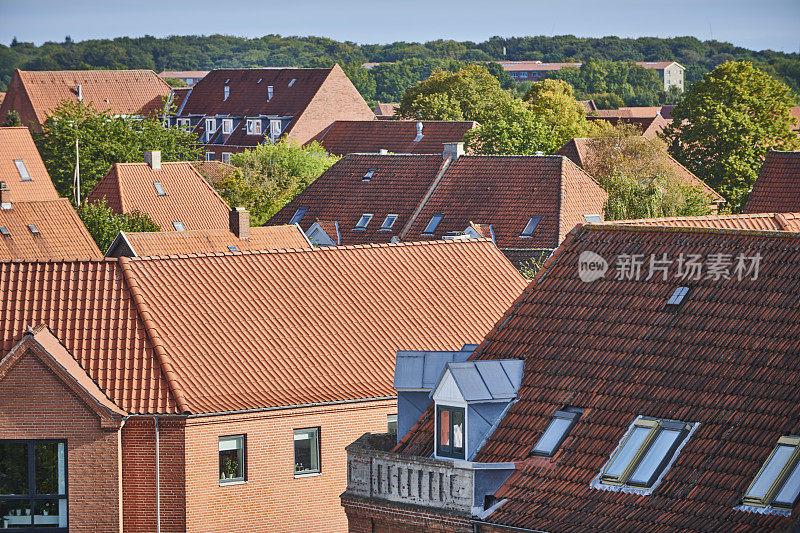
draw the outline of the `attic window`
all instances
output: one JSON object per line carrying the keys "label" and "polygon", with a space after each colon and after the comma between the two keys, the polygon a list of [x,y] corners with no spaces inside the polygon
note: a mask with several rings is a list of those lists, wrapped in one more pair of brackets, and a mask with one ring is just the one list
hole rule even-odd
{"label": "attic window", "polygon": [[4,226],[0,226],[0,235],[6,236],[10,236],[10,233],[8,229]]}
{"label": "attic window", "polygon": [[562,411],[556,411],[548,426],[534,447],[532,454],[537,455],[552,457],[569,434],[570,430],[580,417],[582,410],[575,408],[568,408]]}
{"label": "attic window", "polygon": [[159,182],[153,182],[153,184],[158,194],[158,196],[166,196],[166,194],[161,183]]}
{"label": "attic window", "polygon": [[226,85],[224,88],[224,99],[225,101],[229,98],[230,94],[230,87]]}
{"label": "attic window", "polygon": [[292,78],[288,84],[288,87],[292,87],[293,85],[296,81],[296,80],[294,77],[293,80]]}
{"label": "attic window", "polygon": [[441,406],[437,405],[436,409],[437,413],[437,435],[436,440],[437,450],[436,455],[443,457],[447,457],[461,459],[465,459],[464,432],[465,409],[463,407]]}
{"label": "attic window", "polygon": [[444,214],[434,214],[428,224],[423,231],[423,235],[432,235],[435,231],[440,223],[444,219]]}
{"label": "attic window", "polygon": [[185,228],[182,222],[178,221],[173,221],[172,224],[175,231],[185,231]]}
{"label": "attic window", "polygon": [[239,252],[239,249],[234,245],[230,245],[226,248],[231,252]]}
{"label": "attic window", "polygon": [[746,492],[742,504],[763,507],[769,505],[776,508],[791,510],[800,497],[800,437],[795,436],[779,437],[777,445],[761,468],[753,482]]}
{"label": "attic window", "polygon": [[668,301],[666,305],[674,305],[676,306],[680,304],[688,293],[690,288],[683,286],[680,287],[677,287]]}
{"label": "attic window", "polygon": [[600,215],[594,214],[583,214],[586,223],[602,223],[603,221],[602,217]]}
{"label": "attic window", "polygon": [[31,224],[30,223],[27,227],[33,235],[39,235],[40,233],[38,229],[35,225]]}
{"label": "attic window", "polygon": [[300,222],[300,221],[308,210],[310,208],[306,207],[299,207],[296,211],[292,218],[290,219],[289,224],[296,224]]}
{"label": "attic window", "polygon": [[521,233],[520,238],[530,238],[541,220],[543,216],[532,216],[529,220]]}
{"label": "attic window", "polygon": [[354,229],[359,230],[365,230],[372,219],[374,215],[370,213],[364,213],[361,217],[356,225]]}
{"label": "attic window", "polygon": [[601,473],[600,482],[604,484],[649,489],[675,458],[677,449],[684,442],[692,428],[691,424],[674,421],[639,418],[632,425],[627,435]]}
{"label": "attic window", "polygon": [[376,169],[369,169],[365,174],[362,179],[362,181],[370,181],[376,171]]}
{"label": "attic window", "polygon": [[269,102],[272,98],[274,93],[274,86],[270,86],[272,85],[268,86],[268,100]]}
{"label": "attic window", "polygon": [[392,228],[398,217],[398,215],[396,214],[389,214],[385,219],[382,224],[380,229],[383,230],[389,230]]}
{"label": "attic window", "polygon": [[24,162],[24,160],[20,159],[15,159],[14,162],[21,177],[22,181],[32,181],[29,173]]}

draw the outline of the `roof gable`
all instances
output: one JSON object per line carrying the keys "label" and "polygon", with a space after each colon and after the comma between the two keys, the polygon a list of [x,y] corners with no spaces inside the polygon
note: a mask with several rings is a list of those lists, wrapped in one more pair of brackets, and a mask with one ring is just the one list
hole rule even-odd
{"label": "roof gable", "polygon": [[795,212],[800,211],[800,151],[776,151],[772,150],[768,152],[762,168],[750,194],[743,212],[748,213],[783,212]]}

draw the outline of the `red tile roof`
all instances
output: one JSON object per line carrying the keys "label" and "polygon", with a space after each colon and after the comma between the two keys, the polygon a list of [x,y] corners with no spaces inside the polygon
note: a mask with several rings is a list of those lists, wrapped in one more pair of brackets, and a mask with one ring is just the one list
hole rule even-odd
{"label": "red tile roof", "polygon": [[171,88],[151,70],[102,70],[80,71],[23,71],[16,69],[8,86],[7,96],[0,108],[0,120],[4,119],[7,111],[14,109],[18,111],[23,124],[27,125],[33,122],[43,123],[51,110],[55,109],[64,99],[78,102],[77,87],[81,86],[83,101],[92,104],[97,111],[109,110],[112,114],[143,115],[162,111],[164,99],[169,96]]}
{"label": "red tile roof", "polygon": [[235,166],[217,161],[192,161],[191,163],[198,172],[202,176],[210,183],[213,184],[220,180],[225,175],[235,169]]}
{"label": "red tile roof", "polygon": [[294,249],[308,249],[312,247],[302,230],[296,225],[252,227],[248,239],[241,239],[229,230],[224,229],[159,232],[122,232],[123,237],[136,255],[140,257],[214,253],[219,252],[229,252],[229,246],[235,246],[237,251],[248,251]]}
{"label": "red tile roof", "polygon": [[796,232],[800,231],[800,213],[762,213],[758,214],[715,215],[692,217],[671,217],[648,219],[624,220],[617,220],[609,223],[618,224],[644,226],[677,227],[687,227],[750,230],[757,231],[787,231]]}
{"label": "red tile roof", "polygon": [[643,107],[621,107],[617,109],[597,109],[592,112],[596,115],[603,117],[638,118],[651,118],[660,115],[668,121],[672,120],[671,111],[675,106],[673,105],[663,105],[665,106]]}
{"label": "red tile roof", "polygon": [[395,111],[399,108],[399,103],[385,103],[377,102],[373,110],[376,116],[381,117],[390,117],[395,115]]}
{"label": "red tile roof", "polygon": [[[736,510],[744,493],[781,436],[800,434],[800,396],[798,360],[800,349],[800,258],[797,253],[799,235],[787,233],[665,228],[630,228],[588,225],[572,234],[476,351],[477,359],[525,358],[525,371],[518,397],[474,460],[481,462],[517,462],[518,469],[494,496],[508,500],[487,518],[487,522],[555,532],[598,531],[761,531],[792,530],[800,513],[798,504],[789,517]],[[691,422],[699,424],[653,493],[647,496],[597,489],[589,486],[638,415]],[[592,282],[581,281],[577,274],[578,256],[588,250],[610,261],[629,253],[677,258],[681,254],[762,254],[758,278],[706,279],[690,283],[691,290],[679,308],[668,308],[665,304],[681,281],[660,276],[617,282],[614,263],[605,278]],[[533,445],[542,434],[554,412],[568,404],[585,410],[553,460],[528,457]],[[430,411],[401,443],[400,452],[426,455],[432,445]]]}
{"label": "red tile roof", "polygon": [[649,138],[655,138],[670,124],[664,117],[660,115],[649,117],[621,116],[617,114],[611,116],[607,116],[600,114],[602,110],[598,110],[596,116],[587,116],[587,119],[595,121],[604,121],[608,122],[612,125],[616,125],[620,123],[625,123],[636,127],[643,136]]}
{"label": "red tile roof", "polygon": [[118,261],[24,263],[0,261],[0,359],[21,338],[27,325],[46,324],[109,398],[129,412],[215,412],[393,396],[392,381],[395,351],[402,349],[453,350],[482,338],[527,284],[490,241],[472,240],[463,242],[437,242],[162,258],[123,258]]}
{"label": "red tile roof", "polygon": [[498,62],[505,71],[556,71],[566,67],[580,67],[582,63],[543,63],[540,61],[500,61]]}
{"label": "red tile roof", "polygon": [[[226,203],[194,168],[190,162],[161,163],[161,169],[155,171],[146,163],[117,163],[109,172],[94,188],[87,198],[87,203],[93,203],[105,198],[115,213],[128,213],[137,210],[147,214],[160,227],[161,231],[174,231],[173,222],[178,221],[182,222],[186,230],[229,228],[229,209]],[[160,182],[166,194],[160,197],[153,183]]]}
{"label": "red tile roof", "polygon": [[[463,142],[465,133],[479,125],[472,121],[439,121],[363,120],[361,121],[337,121],[311,140],[320,142],[328,152],[334,155],[344,155],[352,153],[378,153],[382,148],[392,153],[442,154],[444,142]],[[419,141],[415,141],[418,129],[417,123],[423,124],[422,137]]]}
{"label": "red tile roof", "polygon": [[[18,260],[85,259],[102,257],[102,254],[67,198],[59,198],[54,200],[23,202],[12,202],[12,209],[0,209],[0,225],[8,231],[9,235],[0,235],[0,260]],[[28,225],[33,225],[38,231],[38,235],[32,232]]]}
{"label": "red tile roof", "polygon": [[173,88],[170,95],[169,105],[172,112],[176,113],[180,111],[183,107],[187,98],[191,91],[191,87],[180,87],[178,88]]}
{"label": "red tile roof", "polygon": [[769,151],[758,177],[751,191],[743,212],[748,213],[773,212],[793,212],[800,211],[800,151]]}
{"label": "red tile roof", "polygon": [[[497,246],[503,249],[554,249],[576,224],[585,222],[584,214],[602,214],[607,195],[595,180],[568,159],[560,156],[467,156],[461,157],[450,166],[402,240],[414,240],[441,237],[449,232],[462,231],[472,222],[492,225]],[[542,216],[530,239],[519,237],[532,216]],[[443,219],[432,236],[422,235],[434,214],[444,214]]]}
{"label": "red tile roof", "polygon": [[[579,166],[584,169],[597,157],[597,146],[592,138],[575,138],[570,141],[559,149],[555,154],[567,157]],[[712,202],[725,202],[724,198],[668,154],[664,145],[664,151],[665,161],[667,164],[683,182],[684,184],[699,188],[703,191],[710,197]]]}
{"label": "red tile roof", "polygon": [[[58,199],[58,195],[28,129],[24,127],[0,127],[0,182],[5,182],[11,193],[13,201],[30,201],[53,200]],[[30,176],[30,181],[24,181],[15,163],[18,159],[22,160],[27,171]]]}
{"label": "red tile roof", "polygon": [[208,74],[211,71],[201,71],[163,71],[158,74],[159,77],[163,79],[168,78],[201,78]]}
{"label": "red tile roof", "polygon": [[[342,244],[386,243],[398,236],[424,197],[443,165],[442,155],[402,155],[352,154],[343,157],[269,220],[267,224],[288,224],[299,207],[309,208],[299,223],[306,232],[317,219],[339,223]],[[371,213],[375,215],[365,230],[353,230],[364,213]],[[398,217],[390,231],[380,231],[380,227],[388,214],[397,214]],[[375,170],[369,181],[365,181],[364,176],[371,170]],[[335,232],[331,236],[335,241]]]}

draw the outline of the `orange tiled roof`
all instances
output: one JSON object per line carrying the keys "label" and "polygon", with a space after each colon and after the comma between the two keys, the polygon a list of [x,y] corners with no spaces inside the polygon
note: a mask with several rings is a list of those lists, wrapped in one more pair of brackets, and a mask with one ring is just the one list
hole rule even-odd
{"label": "orange tiled roof", "polygon": [[[597,110],[598,115],[589,115],[586,119],[597,121],[601,120],[608,122],[612,125],[616,125],[620,123],[625,123],[636,127],[643,136],[649,138],[655,138],[670,124],[663,116],[659,115],[648,117],[624,116],[619,116],[619,114],[609,115],[600,114],[601,110]],[[619,110],[611,110],[617,112]]]}
{"label": "orange tiled roof", "polygon": [[283,249],[307,249],[312,248],[302,230],[296,225],[257,227],[250,228],[250,237],[243,240],[227,229],[160,232],[123,232],[122,235],[136,255],[140,257],[229,252],[229,246],[235,246],[238,251],[276,250]]}
{"label": "orange tiled roof", "polygon": [[800,151],[774,151],[770,150],[767,155],[758,177],[751,191],[743,212],[748,213],[773,212],[793,212],[800,211]]}
{"label": "orange tiled roof", "polygon": [[377,102],[373,110],[376,116],[381,117],[389,117],[394,116],[397,108],[399,108],[399,103],[385,103]]}
{"label": "orange tiled roof", "polygon": [[800,213],[761,213],[757,214],[715,215],[692,217],[673,217],[609,221],[609,223],[618,224],[644,226],[677,227],[687,227],[748,230],[757,231],[785,231],[796,232],[800,231]]}
{"label": "orange tiled roof", "polygon": [[34,122],[43,123],[51,110],[55,109],[64,99],[78,101],[77,86],[81,86],[83,101],[91,104],[99,111],[109,110],[112,114],[142,115],[163,111],[163,100],[169,96],[171,88],[151,70],[28,71],[16,69],[8,88],[8,95],[0,110],[0,117],[5,117],[7,110],[16,109],[24,125]]}
{"label": "orange tiled roof", "polygon": [[[585,169],[597,155],[596,145],[591,138],[575,138],[570,141],[559,149],[555,154],[567,157],[579,166]],[[667,163],[681,180],[687,185],[700,188],[703,191],[710,197],[712,202],[725,202],[724,198],[668,154],[664,144],[664,153]]]}
{"label": "orange tiled roof", "polygon": [[[117,213],[128,213],[137,210],[147,214],[160,227],[161,231],[174,231],[173,222],[178,221],[182,222],[186,230],[213,229],[229,228],[229,208],[225,202],[203,178],[188,161],[161,163],[161,169],[154,170],[146,163],[117,163],[95,187],[87,198],[87,203],[94,203],[105,197],[109,206]],[[160,182],[166,195],[160,197],[153,183]]]}
{"label": "orange tiled roof", "polygon": [[[58,199],[58,195],[28,129],[24,127],[0,127],[0,182],[4,182],[11,191],[13,201],[30,201],[53,200]],[[16,159],[21,159],[31,179],[28,181],[24,181],[15,163]]]}
{"label": "orange tiled roof", "polygon": [[0,359],[21,339],[27,325],[46,324],[110,399],[129,412],[215,412],[391,396],[395,351],[402,349],[453,350],[482,338],[525,287],[527,283],[489,240],[437,242],[156,258],[40,263],[0,262]]}
{"label": "orange tiled roof", "polygon": [[194,167],[209,183],[213,184],[220,180],[225,175],[235,169],[235,166],[219,161],[192,161],[191,163]]}
{"label": "orange tiled roof", "polygon": [[580,67],[582,63],[544,63],[540,61],[497,61],[505,71],[556,71],[566,67]]}
{"label": "orange tiled roof", "polygon": [[[100,258],[102,254],[67,198],[58,198],[54,200],[23,202],[12,202],[12,209],[0,209],[0,225],[8,231],[9,235],[0,235],[0,260],[39,260],[89,258]],[[38,231],[38,235],[32,232],[28,225],[34,225]]]}
{"label": "orange tiled roof", "polygon": [[[736,510],[743,495],[781,436],[800,434],[797,408],[800,403],[800,306],[800,258],[796,233],[587,225],[570,235],[522,296],[476,350],[475,359],[524,358],[524,374],[518,397],[475,458],[477,462],[517,462],[517,470],[494,495],[505,503],[485,519],[490,523],[551,532],[664,530],[669,531],[789,531],[797,521],[799,506],[788,516]],[[630,424],[639,416],[699,423],[654,491],[646,496],[593,488],[591,484],[624,436]],[[708,258],[715,254],[762,256],[757,278],[703,279],[688,284],[692,288],[679,307],[665,305],[678,286],[687,284],[674,277],[677,266],[673,263],[666,282],[660,274],[648,279],[617,280],[615,258],[630,253],[675,259],[686,252]],[[567,406],[585,409],[554,459],[530,457],[532,448],[547,427],[554,412]],[[426,456],[432,449],[431,409],[404,439],[397,451]],[[578,278],[578,256],[588,250],[608,260],[612,267],[605,277],[590,283]]]}
{"label": "orange tiled roof", "polygon": [[210,72],[208,71],[162,71],[157,75],[161,78],[202,78]]}
{"label": "orange tiled roof", "polygon": [[[346,121],[342,120],[335,122],[312,140],[320,142],[328,152],[334,155],[344,155],[352,153],[378,153],[382,148],[391,153],[442,154],[444,142],[462,142],[466,133],[479,125],[472,121],[434,121],[386,120]],[[422,137],[419,141],[415,141],[419,124],[423,124]]]}

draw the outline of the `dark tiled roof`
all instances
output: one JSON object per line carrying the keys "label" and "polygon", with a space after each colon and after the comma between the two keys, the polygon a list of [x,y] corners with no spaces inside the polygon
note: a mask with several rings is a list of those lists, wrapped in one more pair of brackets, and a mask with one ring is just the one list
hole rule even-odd
{"label": "dark tiled roof", "polygon": [[800,211],[800,151],[769,151],[759,175],[750,194],[743,212],[748,213],[773,212],[791,212]]}
{"label": "dark tiled roof", "polygon": [[618,224],[646,226],[673,227],[685,227],[750,230],[763,231],[785,231],[796,232],[800,231],[800,213],[759,213],[757,214],[715,215],[691,217],[670,217],[650,219],[618,220],[609,223]]}
{"label": "dark tiled roof", "polygon": [[419,121],[423,125],[422,140],[415,142],[418,121],[382,120],[371,120],[369,121],[337,121],[313,139],[320,142],[330,154],[343,155],[354,153],[376,153],[383,148],[391,153],[442,154],[444,142],[463,142],[464,135],[478,124],[471,121]]}
{"label": "dark tiled roof", "polygon": [[[553,532],[602,531],[772,531],[796,529],[800,505],[796,505],[790,518],[735,509],[780,436],[800,434],[800,366],[800,258],[797,253],[800,236],[790,233],[588,225],[573,233],[475,352],[478,359],[525,358],[525,372],[518,398],[478,455],[475,461],[518,462],[518,470],[495,495],[508,501],[486,519],[490,522]],[[637,415],[700,423],[659,485],[648,497],[589,487]],[[578,256],[589,250],[609,260],[627,253],[675,257],[681,254],[762,254],[758,278],[706,279],[688,284],[692,288],[679,308],[665,306],[676,287],[686,283],[657,275],[650,280],[617,281],[615,264],[603,279],[584,283],[577,275]],[[568,405],[586,409],[553,460],[527,457],[555,411]],[[400,444],[398,451],[420,455],[430,454],[432,440],[430,412]]]}

